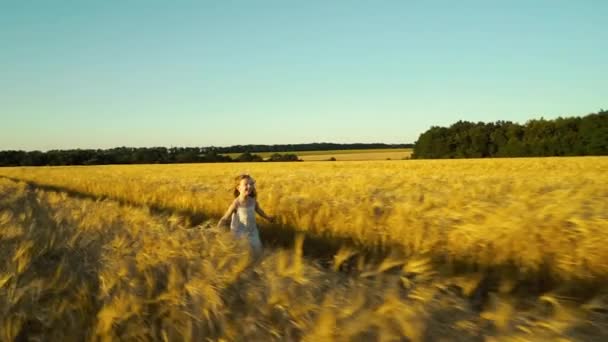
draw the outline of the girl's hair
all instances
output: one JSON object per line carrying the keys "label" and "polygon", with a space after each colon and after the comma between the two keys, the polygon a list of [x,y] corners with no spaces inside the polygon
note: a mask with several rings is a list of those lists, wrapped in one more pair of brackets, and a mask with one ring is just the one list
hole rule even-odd
{"label": "girl's hair", "polygon": [[245,179],[251,180],[251,181],[254,185],[252,190],[250,194],[248,195],[253,198],[257,197],[257,192],[255,186],[255,181],[251,175],[247,174],[241,174],[235,178],[235,182],[234,191],[233,193],[235,198],[239,196],[241,194],[240,193],[237,188],[242,180]]}

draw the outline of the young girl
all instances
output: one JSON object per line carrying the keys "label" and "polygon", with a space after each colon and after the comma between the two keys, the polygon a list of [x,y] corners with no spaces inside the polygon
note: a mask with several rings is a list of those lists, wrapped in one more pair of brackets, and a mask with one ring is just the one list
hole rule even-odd
{"label": "young girl", "polygon": [[255,214],[257,213],[264,218],[272,222],[274,218],[267,215],[260,207],[256,199],[255,181],[249,174],[244,174],[237,177],[234,191],[235,200],[233,201],[224,215],[218,222],[218,228],[224,225],[229,216],[231,219],[230,229],[235,236],[239,238],[247,238],[250,246],[257,257],[262,253],[262,245],[260,240],[259,233],[256,223]]}

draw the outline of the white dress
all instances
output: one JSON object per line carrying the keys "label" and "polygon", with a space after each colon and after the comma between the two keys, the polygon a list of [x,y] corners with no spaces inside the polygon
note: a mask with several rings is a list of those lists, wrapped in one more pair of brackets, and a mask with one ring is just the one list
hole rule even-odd
{"label": "white dress", "polygon": [[230,227],[233,234],[238,238],[247,238],[250,246],[255,254],[258,255],[262,252],[262,246],[256,222],[255,204],[248,206],[240,205],[236,200],[236,208],[231,217],[231,225]]}

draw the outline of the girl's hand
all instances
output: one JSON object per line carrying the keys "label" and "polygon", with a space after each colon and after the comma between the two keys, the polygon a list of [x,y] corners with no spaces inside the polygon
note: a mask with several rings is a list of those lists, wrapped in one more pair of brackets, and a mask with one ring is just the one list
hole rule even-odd
{"label": "girl's hand", "polygon": [[224,220],[223,218],[219,220],[217,224],[217,229],[220,229],[225,228],[226,224],[226,220]]}

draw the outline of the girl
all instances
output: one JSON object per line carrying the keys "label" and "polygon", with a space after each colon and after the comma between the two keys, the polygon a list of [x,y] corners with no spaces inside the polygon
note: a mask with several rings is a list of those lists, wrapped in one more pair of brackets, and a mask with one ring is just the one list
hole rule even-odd
{"label": "girl", "polygon": [[250,246],[256,256],[260,255],[262,251],[262,245],[259,236],[259,232],[256,224],[255,213],[257,213],[268,221],[273,222],[274,218],[267,215],[260,207],[256,199],[255,181],[249,174],[244,174],[235,178],[235,185],[234,194],[235,198],[222,218],[218,221],[218,228],[224,225],[229,216],[231,219],[230,229],[235,236],[239,238],[247,238]]}

